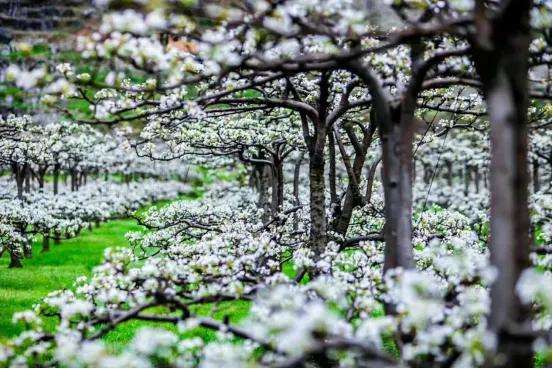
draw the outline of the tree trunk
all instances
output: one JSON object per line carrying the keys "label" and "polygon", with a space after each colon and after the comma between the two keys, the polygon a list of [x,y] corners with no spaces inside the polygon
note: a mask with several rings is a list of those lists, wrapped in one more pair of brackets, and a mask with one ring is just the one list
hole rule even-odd
{"label": "tree trunk", "polygon": [[447,161],[446,163],[447,171],[447,183],[449,187],[452,187],[453,185],[453,166],[451,161]]}
{"label": "tree trunk", "polygon": [[310,209],[310,219],[311,223],[310,240],[311,249],[315,252],[315,255],[321,255],[325,250],[327,242],[327,224],[325,208],[325,185],[324,170],[325,166],[324,153],[324,147],[317,152],[311,153],[309,165]]}
{"label": "tree trunk", "polygon": [[60,168],[59,164],[55,164],[53,172],[53,189],[54,195],[57,195],[59,191],[59,170]]}
{"label": "tree trunk", "polygon": [[[398,267],[409,268],[413,267],[412,236],[412,178],[414,119],[418,93],[421,83],[418,79],[410,81],[408,88],[399,106],[393,107],[390,96],[383,88],[377,76],[358,62],[351,62],[347,67],[365,81],[370,89],[373,100],[373,105],[371,111],[374,111],[380,137],[382,153],[382,177],[384,189],[386,223],[384,232],[386,244],[385,248],[384,273],[391,268]],[[411,49],[411,57],[414,66],[419,64],[424,51],[423,45],[414,43]]]}
{"label": "tree trunk", "polygon": [[481,176],[479,168],[475,168],[474,173],[474,180],[476,194],[480,192],[480,186]]}
{"label": "tree trunk", "polygon": [[78,173],[75,169],[71,169],[70,173],[71,191],[74,192],[78,190],[78,182],[77,184],[78,177]]}
{"label": "tree trunk", "polygon": [[22,165],[18,163],[13,163],[12,166],[12,171],[14,175],[16,182],[17,194],[17,198],[21,200],[23,197],[24,189],[24,185],[26,172],[26,168],[27,164]]}
{"label": "tree trunk", "polygon": [[23,266],[21,262],[21,259],[19,254],[18,251],[11,249],[9,250],[10,256],[10,262],[8,268],[22,268]]}
{"label": "tree trunk", "polygon": [[491,165],[490,182],[491,204],[491,219],[490,223],[491,239],[490,247],[492,264],[497,267],[498,277],[492,288],[492,305],[490,321],[492,327],[500,336],[500,351],[509,357],[508,365],[530,364],[531,354],[531,343],[518,345],[518,340],[510,331],[514,323],[522,323],[529,318],[527,308],[522,305],[515,293],[515,287],[523,269],[529,266],[529,214],[527,204],[526,144],[527,138],[525,120],[520,113],[526,114],[526,108],[517,104],[518,94],[508,82],[507,73],[499,79],[497,87],[490,90],[488,96],[491,126]]}
{"label": "tree trunk", "polygon": [[257,206],[263,209],[263,221],[267,221],[269,219],[271,207],[271,200],[269,199],[267,194],[269,189],[271,186],[271,172],[267,165],[263,164],[255,164],[253,172],[254,178],[255,187],[258,193],[258,197]]}
{"label": "tree trunk", "polygon": [[273,160],[273,197],[272,201],[273,205],[273,211],[278,212],[282,210],[284,199],[284,181],[283,166],[283,162],[280,158],[276,157]]}
{"label": "tree trunk", "polygon": [[[258,193],[257,206],[263,210],[262,220],[265,222],[269,219],[272,207],[276,199],[276,193],[273,185],[272,186],[275,175],[269,165],[261,162],[253,162],[249,182],[250,186]],[[264,156],[260,153],[255,159],[266,161]],[[272,190],[270,200],[267,194],[270,187]]]}
{"label": "tree trunk", "polygon": [[85,179],[86,177],[85,172],[83,171],[81,171],[78,178],[78,186],[79,188],[83,186],[82,185],[86,183]]}
{"label": "tree trunk", "polygon": [[371,164],[368,170],[367,179],[366,200],[366,204],[370,205],[372,197],[374,180],[376,175],[376,171],[379,164],[382,158],[380,154],[379,157],[374,160]]}
{"label": "tree trunk", "polygon": [[44,188],[45,180],[45,172],[40,172],[37,177],[38,185],[39,189],[43,189]]}
{"label": "tree trunk", "polygon": [[50,238],[48,234],[44,234],[43,237],[42,245],[42,249],[41,252],[46,252],[50,251]]}
{"label": "tree trunk", "polygon": [[334,135],[331,129],[327,135],[328,139],[328,154],[329,158],[328,173],[328,179],[330,196],[332,217],[335,218],[339,217],[341,212],[340,201],[337,192],[337,186],[336,181],[337,177],[336,166],[336,152]]}
{"label": "tree trunk", "polygon": [[355,188],[360,178],[360,173],[358,173],[362,170],[362,166],[361,168],[356,168],[355,176],[357,177],[355,183],[349,182],[346,191],[343,204],[335,225],[334,230],[338,233],[344,235],[346,234],[349,227],[353,211],[357,206],[363,205],[363,199],[357,194],[356,196],[355,192],[359,190],[359,188]]}
{"label": "tree trunk", "polygon": [[295,164],[294,170],[293,187],[293,191],[294,201],[296,206],[300,204],[299,193],[299,181],[301,169],[301,167],[303,159],[303,153],[301,153],[298,159]]}
{"label": "tree trunk", "polygon": [[25,240],[23,249],[24,253],[24,257],[29,259],[33,257],[32,247],[32,243],[29,237],[27,236],[25,236]]}
{"label": "tree trunk", "polygon": [[429,166],[425,164],[424,166],[423,164],[423,180],[424,184],[428,184],[430,182],[431,172]]}
{"label": "tree trunk", "polygon": [[24,175],[23,175],[20,173],[18,173],[16,177],[17,192],[17,196],[20,201],[23,197],[24,189]]}
{"label": "tree trunk", "polygon": [[538,161],[534,158],[532,165],[532,172],[533,192],[535,193],[539,192],[541,188],[540,178],[539,171],[539,165]]}
{"label": "tree trunk", "polygon": [[468,196],[471,179],[471,169],[469,166],[465,166],[464,177],[464,192],[465,196]]}
{"label": "tree trunk", "polygon": [[339,141],[338,131],[335,129],[336,138],[345,167],[348,174],[348,186],[345,195],[344,202],[341,208],[337,219],[334,219],[332,226],[333,230],[345,236],[349,227],[354,208],[365,205],[359,184],[368,149],[372,141],[372,138],[376,130],[375,116],[371,113],[371,122],[368,130],[363,132],[363,139],[361,145],[358,141],[354,131],[350,126],[343,126],[351,142],[355,149],[355,157],[352,165],[350,159],[341,141]]}
{"label": "tree trunk", "polygon": [[384,188],[386,225],[384,230],[386,242],[384,261],[384,272],[392,268],[400,267],[407,268],[412,268],[413,264],[412,240],[412,152],[413,134],[408,118],[404,116],[403,122],[393,122],[391,127],[379,129],[382,148],[382,176]]}
{"label": "tree trunk", "polygon": [[25,181],[25,185],[24,190],[26,193],[30,193],[31,189],[31,172],[30,167],[29,165],[25,165],[24,175]]}
{"label": "tree trunk", "polygon": [[497,18],[487,19],[483,3],[477,7],[477,38],[473,47],[476,66],[481,78],[487,103],[491,129],[490,176],[491,209],[490,230],[490,248],[491,262],[496,268],[498,275],[491,289],[491,309],[489,324],[498,337],[498,355],[496,365],[528,367],[532,365],[533,355],[529,308],[521,303],[516,293],[516,284],[523,269],[529,266],[530,241],[529,234],[530,224],[527,200],[528,195],[527,132],[528,88],[529,13],[532,1],[528,0],[509,1]]}

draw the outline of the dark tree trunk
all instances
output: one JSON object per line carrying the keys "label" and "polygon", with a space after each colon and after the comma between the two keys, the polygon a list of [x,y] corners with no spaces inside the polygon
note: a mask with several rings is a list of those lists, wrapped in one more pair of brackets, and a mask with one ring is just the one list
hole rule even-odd
{"label": "dark tree trunk", "polygon": [[540,191],[541,187],[539,169],[539,165],[538,161],[534,159],[532,165],[532,172],[533,192],[535,193]]}
{"label": "dark tree trunk", "polygon": [[57,232],[54,232],[54,243],[56,244],[60,244],[61,242],[61,233],[59,231],[55,231]]}
{"label": "dark tree trunk", "polygon": [[447,175],[447,183],[449,187],[452,187],[453,185],[453,166],[451,161],[447,161],[446,164],[447,172],[446,177]]}
{"label": "dark tree trunk", "polygon": [[375,179],[377,167],[381,160],[381,156],[380,156],[372,162],[368,170],[367,179],[366,200],[366,204],[370,205],[372,197],[374,180]]}
{"label": "dark tree trunk", "polygon": [[327,134],[328,140],[328,155],[329,159],[328,172],[328,178],[331,206],[332,217],[335,218],[339,217],[341,212],[340,201],[337,192],[337,186],[336,181],[337,177],[336,164],[336,150],[334,136],[332,130]]}
{"label": "dark tree trunk", "polygon": [[277,212],[282,210],[284,199],[284,183],[283,164],[283,160],[277,157],[273,157],[273,177],[274,175],[273,184],[273,210]]}
{"label": "dark tree trunk", "polygon": [[31,169],[29,165],[25,165],[24,175],[25,181],[24,180],[25,185],[24,190],[26,193],[30,193],[31,189]]}
{"label": "dark tree trunk", "polygon": [[325,211],[325,186],[324,169],[325,165],[324,156],[324,146],[322,152],[314,153],[310,158],[309,168],[310,190],[310,219],[311,223],[310,238],[311,249],[315,252],[315,255],[321,255],[325,250],[327,242],[327,223]]}
{"label": "dark tree trunk", "polygon": [[432,173],[429,166],[426,163],[423,167],[423,182],[426,184],[428,184],[432,175]]}
{"label": "dark tree trunk", "polygon": [[18,252],[14,250],[10,249],[9,251],[10,255],[10,262],[8,267],[11,268],[22,268],[23,266],[21,262],[21,259]]}
{"label": "dark tree trunk", "polygon": [[[327,122],[329,91],[329,73],[322,72],[319,82],[319,94],[317,106],[317,116],[313,121],[314,135],[306,141],[309,151],[309,177],[310,199],[310,235],[309,242],[312,250],[317,258],[321,256],[326,248],[327,242],[327,230],[325,182],[324,174],[325,168],[325,151],[327,139],[327,134],[332,130],[327,126]],[[310,134],[304,130],[304,138]]]}
{"label": "dark tree trunk", "polygon": [[249,168],[249,172],[248,185],[250,188],[255,190],[256,189],[257,179],[257,173],[255,165],[253,165]]}
{"label": "dark tree trunk", "polygon": [[[272,200],[267,197],[268,191],[271,186],[273,174],[271,170],[267,164],[261,163],[254,163],[252,167],[252,171],[250,177],[249,183],[256,191],[258,195],[257,206],[263,209],[263,220],[264,222],[268,220],[270,215]],[[263,156],[259,155],[257,159],[262,160],[266,159]]]}
{"label": "dark tree trunk", "polygon": [[479,168],[475,168],[474,171],[474,180],[476,194],[480,192],[480,190],[481,174]]}
{"label": "dark tree trunk", "polygon": [[36,173],[36,177],[39,189],[43,189],[45,184],[45,176],[47,172],[48,166],[44,165],[40,166],[39,166]]}
{"label": "dark tree trunk", "polygon": [[464,192],[465,196],[468,196],[471,179],[471,169],[469,166],[465,166],[464,175]]}
{"label": "dark tree trunk", "polygon": [[22,165],[18,163],[14,163],[13,165],[12,163],[12,171],[14,175],[15,181],[16,179],[17,196],[20,201],[23,197],[26,173],[27,169],[27,164]]}
{"label": "dark tree trunk", "polygon": [[527,78],[528,74],[529,20],[530,0],[509,1],[496,18],[487,19],[483,3],[477,4],[477,34],[473,44],[475,63],[482,81],[491,125],[490,186],[491,199],[490,242],[491,261],[499,273],[491,289],[491,311],[489,319],[491,329],[498,335],[498,365],[530,367],[533,359],[529,308],[523,305],[517,296],[515,287],[523,269],[529,266],[530,241],[529,234],[530,225],[528,205],[527,124],[528,94]]}
{"label": "dark tree trunk", "polygon": [[73,192],[78,190],[78,173],[75,169],[71,169],[70,171],[70,175],[71,191]]}
{"label": "dark tree trunk", "polygon": [[[424,70],[416,70],[401,101],[399,106],[394,107],[391,98],[383,88],[379,79],[370,69],[366,68],[359,62],[352,62],[348,64],[350,70],[360,77],[368,86],[371,92],[373,103],[371,111],[374,111],[380,137],[382,153],[382,179],[384,188],[386,225],[384,231],[385,240],[384,273],[389,269],[397,267],[410,268],[414,265],[412,246],[412,174],[413,152],[414,118],[418,93],[425,75]],[[411,53],[412,65],[416,67],[420,65],[424,52],[423,44],[415,42],[411,46]]]}
{"label": "dark tree trunk", "polygon": [[262,164],[259,169],[259,173],[258,194],[259,192],[258,206],[264,209],[264,220],[267,220],[270,215],[271,207],[271,201],[268,195],[269,188],[271,187],[271,173],[270,168],[266,165]]}
{"label": "dark tree trunk", "polygon": [[37,180],[39,189],[43,189],[44,188],[45,178],[45,173],[39,173]]}
{"label": "dark tree trunk", "polygon": [[[302,152],[299,156],[295,163],[294,170],[293,184],[293,188],[294,206],[300,206],[299,189],[299,185],[301,169],[303,158],[304,153]],[[294,212],[293,216],[294,218],[294,230],[299,230],[299,220],[297,212]]]}
{"label": "dark tree trunk", "polygon": [[384,265],[384,272],[395,267],[411,268],[413,264],[413,256],[411,239],[412,235],[412,153],[413,132],[408,121],[401,122],[395,121],[391,127],[379,130],[382,148],[382,175],[385,199],[385,215],[386,219],[385,234],[386,243]]}
{"label": "dark tree trunk", "polygon": [[362,144],[359,144],[351,127],[344,127],[351,141],[355,148],[356,153],[353,165],[350,164],[349,159],[341,142],[337,142],[348,173],[348,185],[342,207],[338,217],[333,225],[334,230],[340,234],[345,235],[349,227],[353,211],[356,207],[364,205],[364,200],[362,196],[359,184],[368,149],[371,143],[373,135],[376,129],[376,124],[374,121],[374,114],[371,114],[371,124],[369,130],[364,132]]}
{"label": "dark tree trunk", "polygon": [[17,194],[18,199],[22,199],[23,198],[24,188],[24,177],[21,173],[16,176]]}
{"label": "dark tree trunk", "polygon": [[334,228],[335,231],[340,234],[345,235],[349,226],[354,207],[355,207],[353,194],[351,189],[349,187],[353,185],[349,184],[345,194],[343,206],[336,221]]}
{"label": "dark tree trunk", "polygon": [[524,120],[520,113],[526,114],[526,108],[519,100],[518,94],[509,83],[506,74],[499,82],[496,88],[489,91],[488,96],[490,115],[491,127],[491,170],[490,177],[491,209],[491,219],[490,223],[491,237],[490,247],[492,264],[497,267],[499,274],[492,288],[492,306],[490,323],[500,338],[500,349],[510,356],[508,365],[530,364],[531,354],[531,341],[526,346],[527,352],[523,352],[525,345],[515,344],[518,340],[512,336],[510,330],[513,322],[522,323],[529,317],[527,308],[522,305],[515,293],[515,287],[523,269],[529,266],[529,213],[527,203],[527,183],[526,146],[527,136]]}
{"label": "dark tree trunk", "polygon": [[56,196],[59,192],[59,172],[60,168],[59,164],[55,164],[53,172],[53,191]]}
{"label": "dark tree trunk", "polygon": [[46,252],[50,251],[50,238],[48,234],[44,234],[46,235],[43,235],[42,245],[42,249],[41,252]]}
{"label": "dark tree trunk", "polygon": [[295,164],[294,170],[293,187],[293,191],[294,201],[296,206],[300,204],[299,193],[299,180],[301,171],[301,167],[303,159],[303,152],[299,157]]}

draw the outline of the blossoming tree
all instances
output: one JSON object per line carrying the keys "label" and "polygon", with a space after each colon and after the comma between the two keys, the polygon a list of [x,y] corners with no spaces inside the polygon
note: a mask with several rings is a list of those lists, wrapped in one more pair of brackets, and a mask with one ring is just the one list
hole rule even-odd
{"label": "blossoming tree", "polygon": [[[187,1],[132,2],[97,1],[104,12],[98,29],[75,44],[94,71],[82,72],[68,63],[51,70],[62,89],[50,88],[42,100],[87,132],[65,164],[70,172],[97,167],[98,161],[82,158],[82,144],[110,153],[110,140],[131,148],[140,156],[162,162],[181,158],[220,167],[243,165],[250,176],[249,187],[216,183],[199,203],[179,201],[137,219],[149,232],[128,234],[132,249],[109,250],[91,278],[79,280],[75,292],[54,292],[33,310],[14,316],[30,329],[4,347],[0,359],[10,365],[169,366],[269,365],[274,366],[378,366],[399,365],[432,366],[529,365],[536,350],[551,346],[551,206],[542,204],[552,190],[540,184],[551,176],[550,144],[541,139],[551,131],[550,80],[550,3],[539,1],[354,1],[254,0],[245,2]],[[113,352],[99,339],[129,320],[174,323],[177,333],[161,329],[143,328],[120,354]],[[199,306],[230,301],[248,302],[249,313],[243,325],[202,315]],[[95,126],[122,126],[138,122],[141,132],[121,132],[113,139],[94,141]],[[189,338],[196,326],[219,332],[212,343]],[[44,330],[41,316],[56,316],[60,322],[52,331]],[[88,114],[69,109],[69,100],[86,101]],[[534,168],[532,207],[529,203],[529,162]],[[24,151],[17,149],[17,169]],[[23,181],[13,169],[18,186]]]}

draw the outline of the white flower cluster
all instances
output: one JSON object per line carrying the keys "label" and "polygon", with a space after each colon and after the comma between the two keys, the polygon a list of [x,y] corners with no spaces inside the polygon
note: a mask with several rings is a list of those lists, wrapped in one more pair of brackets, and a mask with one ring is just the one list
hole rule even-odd
{"label": "white flower cluster", "polygon": [[62,235],[73,238],[82,229],[89,226],[96,222],[104,221],[114,217],[123,216],[131,214],[141,206],[154,201],[176,198],[179,193],[189,192],[189,187],[181,182],[146,180],[142,182],[134,182],[127,185],[100,181],[90,183],[82,187],[79,191],[62,193],[55,195],[39,191],[24,195],[24,199],[10,198],[0,199],[0,210],[1,248],[5,247],[16,252],[21,252],[21,249],[31,236],[40,234],[46,237],[58,238]]}

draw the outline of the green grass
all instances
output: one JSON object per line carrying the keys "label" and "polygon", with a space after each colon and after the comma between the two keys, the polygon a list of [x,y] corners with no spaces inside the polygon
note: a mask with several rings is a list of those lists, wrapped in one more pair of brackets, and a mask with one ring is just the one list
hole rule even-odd
{"label": "green grass", "polygon": [[[191,312],[199,316],[208,316],[221,321],[227,316],[230,323],[234,324],[238,323],[248,315],[251,304],[251,301],[240,300],[235,301],[228,301],[215,304],[205,304],[191,308]],[[131,341],[136,330],[142,327],[148,326],[166,329],[170,331],[177,332],[177,328],[171,323],[163,323],[135,321],[125,322],[107,334],[104,338],[105,342],[117,352],[123,346]],[[216,332],[207,328],[198,327],[185,332],[184,337],[201,337],[206,343],[216,339]],[[162,313],[165,315],[172,315],[166,309],[160,308],[153,308],[148,310],[149,313]]]}

